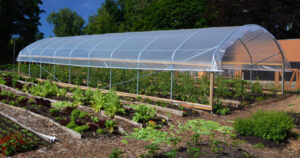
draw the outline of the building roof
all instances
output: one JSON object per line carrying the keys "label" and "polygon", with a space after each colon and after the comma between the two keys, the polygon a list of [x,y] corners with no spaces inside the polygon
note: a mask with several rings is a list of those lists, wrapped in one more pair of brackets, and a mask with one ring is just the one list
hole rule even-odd
{"label": "building roof", "polygon": [[54,64],[87,67],[152,70],[183,71],[223,71],[223,69],[241,69],[248,70],[251,68],[254,70],[280,70],[283,64],[282,56],[285,56],[281,52],[276,39],[267,30],[260,26],[256,25],[243,25],[245,26],[204,28],[177,30],[140,32],[115,33],[67,37],[57,37],[44,39],[34,42],[22,50],[18,56],[17,61]]}
{"label": "building roof", "polygon": [[293,62],[300,62],[300,39],[288,39],[284,40],[278,40],[285,53],[285,55],[288,61]]}

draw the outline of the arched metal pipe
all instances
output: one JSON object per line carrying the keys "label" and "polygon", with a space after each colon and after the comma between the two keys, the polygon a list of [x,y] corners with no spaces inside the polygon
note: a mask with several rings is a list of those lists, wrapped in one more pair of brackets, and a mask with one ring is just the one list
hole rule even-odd
{"label": "arched metal pipe", "polygon": [[282,57],[283,62],[282,69],[282,86],[281,91],[282,95],[284,95],[285,81],[285,72],[286,62],[285,57],[283,52],[284,52],[281,47],[277,40],[271,35],[270,36],[274,41],[280,51],[280,53]]}
{"label": "arched metal pipe", "polygon": [[252,93],[252,88],[253,74],[253,60],[249,50],[245,43],[240,39],[238,39],[245,48],[250,58],[250,64],[251,62],[250,71],[250,90]]}

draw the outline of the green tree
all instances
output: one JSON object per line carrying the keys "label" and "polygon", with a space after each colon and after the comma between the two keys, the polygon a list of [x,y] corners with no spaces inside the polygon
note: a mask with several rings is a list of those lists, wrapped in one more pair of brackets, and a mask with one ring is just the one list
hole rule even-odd
{"label": "green tree", "polygon": [[110,15],[106,8],[104,8],[98,10],[98,14],[93,16],[89,17],[89,21],[88,25],[84,28],[84,32],[87,34],[99,34],[108,33],[117,32],[117,23],[115,19],[112,15]]}
{"label": "green tree", "polygon": [[122,15],[118,2],[114,0],[105,0],[105,1],[99,9],[98,8],[97,14],[94,15],[89,17],[89,22],[85,28],[84,27],[84,32],[87,34],[101,34],[105,33],[118,32],[118,25],[123,19]]}
{"label": "green tree", "polygon": [[210,26],[211,21],[215,18],[215,14],[208,14],[210,6],[208,5],[210,0],[157,0],[150,5],[145,12],[144,26],[143,30],[172,29],[195,28],[202,27],[206,27]]}
{"label": "green tree", "polygon": [[78,15],[74,10],[74,12],[69,9],[70,8],[64,8],[66,9],[62,9],[58,12],[52,12],[47,18],[48,23],[55,25],[53,31],[56,36],[60,37],[64,36],[68,36],[81,35],[82,33],[82,29],[85,22],[82,17]]}
{"label": "green tree", "polygon": [[218,17],[213,23],[214,26],[231,26],[249,24],[256,24],[260,25],[264,27],[274,35],[278,38],[299,38],[300,34],[300,0],[263,0],[265,1],[259,0],[211,0],[211,5],[215,8],[211,10],[219,15]]}
{"label": "green tree", "polygon": [[[144,19],[146,16],[145,12],[147,8],[149,8],[153,1],[154,0],[120,0],[119,3],[121,10],[122,14],[123,13],[125,21],[124,23],[125,27],[125,31],[142,31],[144,27]],[[150,10],[149,14],[153,14]],[[149,30],[153,29],[150,26]],[[121,29],[122,28],[118,29],[121,30]]]}
{"label": "green tree", "polygon": [[12,61],[12,51],[13,47],[12,36],[13,34],[15,36],[17,44],[16,52],[19,52],[19,50],[30,43],[34,42],[36,40],[35,35],[43,36],[38,29],[40,19],[39,15],[44,12],[38,6],[42,4],[42,0],[0,0],[0,45],[1,49],[0,51],[1,57],[0,62],[4,63]]}

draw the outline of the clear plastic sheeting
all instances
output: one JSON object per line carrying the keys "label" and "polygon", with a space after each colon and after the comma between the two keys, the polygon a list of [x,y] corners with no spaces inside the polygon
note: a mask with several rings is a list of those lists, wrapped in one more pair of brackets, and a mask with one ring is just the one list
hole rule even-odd
{"label": "clear plastic sheeting", "polygon": [[281,50],[275,38],[265,29],[257,25],[245,25],[236,27],[222,27],[180,30],[139,32],[116,33],[97,35],[91,35],[67,37],[59,37],[49,38],[37,41],[24,48],[19,54],[17,61],[28,62],[87,67],[130,69],[153,70],[196,71],[221,71],[225,69],[262,70],[271,70],[269,71],[281,70],[285,62],[286,69],[290,65],[284,59],[284,54]]}

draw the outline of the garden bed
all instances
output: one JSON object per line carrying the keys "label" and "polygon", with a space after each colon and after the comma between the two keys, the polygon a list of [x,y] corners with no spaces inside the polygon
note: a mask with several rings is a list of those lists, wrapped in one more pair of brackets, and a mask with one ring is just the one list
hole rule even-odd
{"label": "garden bed", "polygon": [[137,97],[139,98],[132,97],[128,97],[120,96],[120,99],[126,101],[124,102],[135,104],[139,104],[152,105],[152,107],[157,106],[158,106],[156,109],[166,112],[174,114],[178,116],[199,116],[199,113],[196,111],[189,108],[183,107],[185,106],[180,106],[173,104],[169,102],[161,101],[155,101],[145,98]]}
{"label": "garden bed", "polygon": [[[23,128],[17,124],[13,122],[7,118],[1,115],[0,116],[0,146],[0,150],[4,155],[8,156],[12,156],[19,153],[24,152],[35,150],[39,148],[45,147],[48,148],[50,147],[50,143],[47,142],[33,133]],[[15,145],[14,145],[10,143],[15,143]]]}
{"label": "garden bed", "polygon": [[[127,126],[129,125],[124,125],[125,121],[128,124],[128,123],[134,126],[140,127],[140,128],[147,125],[147,123],[141,123],[133,121],[132,119],[136,111],[133,109],[127,108],[125,109],[126,114],[121,116],[117,116],[117,114],[114,118],[119,121],[117,122],[122,122],[123,125],[121,127],[123,127],[124,126],[126,129],[118,129],[121,131],[126,133],[126,131],[131,131],[133,130],[125,127],[129,127]],[[48,106],[49,106],[52,108],[56,108],[50,105],[52,104],[50,103],[58,102],[58,101],[53,99],[50,97],[51,99],[32,95],[24,92],[22,92],[13,88],[4,86],[5,85],[1,85],[2,88],[8,91],[10,91],[18,94],[21,95],[39,100],[47,101]],[[168,117],[160,114],[157,114],[157,117],[154,118],[150,121],[155,121],[158,125],[163,126],[165,126],[168,119]],[[61,116],[53,116],[47,112],[47,110],[42,111],[42,112],[35,109],[33,109],[29,107],[29,110],[55,120],[55,117],[63,117]],[[86,112],[93,113],[95,112],[90,108],[91,104],[89,102],[85,102],[85,106],[80,106],[79,104],[78,108]],[[109,116],[106,116],[104,112],[102,110],[101,114],[103,115],[98,115],[96,116],[101,117],[105,116],[107,118],[109,118]],[[67,97],[65,97],[68,101],[74,99]],[[28,83],[23,83],[22,81],[22,84],[26,84]],[[71,94],[72,93],[69,93],[69,97]],[[61,124],[63,123],[56,121]],[[66,100],[62,100],[60,101],[64,101]]]}
{"label": "garden bed", "polygon": [[[197,111],[181,106],[176,105],[169,102],[161,101],[155,101],[145,98],[144,99],[137,97],[139,98],[131,97],[124,97],[120,96],[121,102],[127,104],[146,104],[160,111],[166,112],[174,114],[178,116],[199,116],[199,114]],[[63,101],[72,101],[75,99],[72,99],[73,94],[69,92],[71,92],[73,91],[69,90],[71,89],[59,87],[62,89],[66,89],[68,92],[67,94],[66,92],[66,96],[62,96],[48,95],[47,98]],[[20,87],[23,88],[24,86],[24,84],[31,86],[32,85],[37,85],[34,83],[23,81],[18,81],[16,82],[20,83]],[[84,106],[86,106],[90,107],[92,105],[88,102],[84,102]]]}
{"label": "garden bed", "polygon": [[[190,144],[190,146],[186,147],[181,147],[176,150],[175,158],[190,158],[194,157],[199,158],[216,157],[221,158],[234,158],[232,157],[241,158],[245,158],[250,157],[254,158],[254,156],[253,155],[238,147],[226,144],[221,142],[217,147],[213,148],[211,148],[211,142],[207,141],[203,141],[197,144]],[[156,155],[152,156],[155,158],[167,158],[169,157],[165,155],[171,155],[167,153],[172,153],[172,151],[167,152]],[[151,157],[150,155],[149,158]]]}
{"label": "garden bed", "polygon": [[[36,95],[42,94],[52,99],[50,99],[41,97],[36,97],[52,102],[56,102],[58,101],[53,99],[67,98],[59,101],[74,101],[82,105],[85,105],[82,107],[81,105],[80,107],[89,111],[93,111],[83,107],[91,107],[91,101],[90,103],[91,96],[87,99],[85,98],[86,96],[85,95],[94,95],[91,91],[87,93],[88,92],[78,89],[73,93],[76,93],[76,95],[73,99],[73,95],[72,93],[68,93],[65,91],[63,95],[58,95],[57,96],[58,92],[63,91],[62,89],[57,89],[59,88],[55,85],[50,83],[47,83],[46,87],[49,89],[55,89],[51,91],[50,90],[45,92],[46,93],[39,93],[39,92],[44,91],[45,87],[41,89],[39,89],[34,90],[38,92]],[[122,120],[137,126],[139,127],[146,126],[146,123],[140,123],[132,121],[132,119],[135,114],[135,109],[126,108],[125,114],[124,115],[115,117],[117,119]],[[42,86],[40,85],[35,85],[37,84],[21,81],[16,81],[21,83],[21,86],[22,90],[26,92],[25,94],[23,94],[17,90],[16,90],[12,88],[3,87],[6,89],[25,96],[33,97],[35,97],[27,93],[30,92],[31,88],[28,88],[28,86]],[[157,123],[161,126],[166,125],[166,123],[165,123],[168,119],[168,117],[161,114],[157,114],[157,117],[151,119],[153,120],[150,121],[154,121]],[[27,86],[26,90],[22,87],[24,87]],[[110,99],[114,99],[114,98],[110,98]],[[115,98],[115,99],[119,99],[117,98]],[[56,97],[59,96],[61,97]]]}
{"label": "garden bed", "polygon": [[294,120],[296,128],[299,128],[300,130],[300,113],[290,113],[292,112],[288,113],[293,119],[294,117]]}
{"label": "garden bed", "polygon": [[[60,109],[51,107],[51,103],[49,100],[45,100],[42,98],[28,98],[23,96],[19,96],[13,95],[15,94],[11,92],[7,92],[2,90],[0,96],[0,98],[1,102],[9,104],[13,106],[22,108],[51,119],[60,124],[64,126],[65,126],[70,123],[71,123],[72,118],[72,112],[77,108],[69,107],[62,108]],[[99,135],[107,134],[108,130],[104,124],[106,123],[107,118],[98,118],[97,116],[97,121],[92,122],[91,118],[93,117],[91,114],[85,113],[85,117],[79,118],[74,118],[73,121],[75,121],[75,125],[73,126],[70,125],[69,127],[74,130],[82,134],[83,137],[90,137],[94,138],[99,137]],[[114,123],[113,128],[114,128],[113,132],[108,132],[113,134],[120,135],[116,126]],[[97,129],[101,129],[104,131],[100,133],[100,134],[96,132]],[[78,115],[82,113],[84,113],[79,110],[76,111],[80,111]]]}

